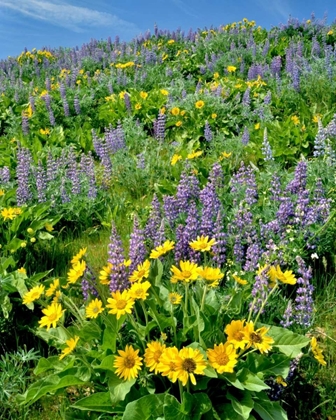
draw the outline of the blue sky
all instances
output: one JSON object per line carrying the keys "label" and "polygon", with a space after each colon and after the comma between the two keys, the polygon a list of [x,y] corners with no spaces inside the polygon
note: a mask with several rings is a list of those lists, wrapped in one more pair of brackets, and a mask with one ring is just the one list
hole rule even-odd
{"label": "blue sky", "polygon": [[94,38],[99,40],[118,35],[123,40],[128,41],[149,29],[152,33],[155,23],[162,29],[174,30],[179,27],[184,30],[216,26],[240,20],[245,17],[268,29],[281,23],[286,23],[289,16],[295,17],[301,20],[310,18],[311,13],[315,12],[316,17],[322,19],[326,12],[329,23],[336,19],[336,1],[296,0],[126,0],[120,1],[102,0],[0,0],[0,59],[19,55],[25,47],[29,50],[36,48],[48,47],[52,48],[80,46]]}

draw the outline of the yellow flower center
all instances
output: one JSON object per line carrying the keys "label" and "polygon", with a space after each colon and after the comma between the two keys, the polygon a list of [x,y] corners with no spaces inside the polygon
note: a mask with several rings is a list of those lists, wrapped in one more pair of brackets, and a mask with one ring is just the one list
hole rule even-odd
{"label": "yellow flower center", "polygon": [[176,371],[176,366],[175,362],[172,362],[172,360],[169,364],[170,370],[172,371]]}
{"label": "yellow flower center", "polygon": [[216,362],[220,365],[225,365],[229,362],[229,358],[226,353],[220,353],[222,354],[218,354],[216,358]]}
{"label": "yellow flower center", "polygon": [[188,371],[186,372],[190,373],[194,372],[196,368],[196,364],[194,360],[190,358],[187,358],[183,361],[182,366],[183,370]]}
{"label": "yellow flower center", "polygon": [[177,297],[175,296],[171,296],[170,299],[171,303],[174,304],[177,302]]}
{"label": "yellow flower center", "polygon": [[117,301],[116,306],[117,309],[124,309],[126,306],[127,305],[127,301],[123,299],[121,299]]}
{"label": "yellow flower center", "polygon": [[57,317],[58,315],[58,314],[54,312],[55,313],[53,313],[48,316],[50,322],[54,321]]}
{"label": "yellow flower center", "polygon": [[129,356],[128,356],[126,357],[125,357],[124,361],[124,365],[125,367],[130,369],[134,367],[135,363],[135,361],[133,357]]}
{"label": "yellow flower center", "polygon": [[159,362],[159,360],[162,354],[162,351],[160,350],[156,350],[153,354],[153,358],[155,362]]}
{"label": "yellow flower center", "polygon": [[182,272],[182,277],[186,279],[190,277],[192,273],[189,271],[187,270]]}
{"label": "yellow flower center", "polygon": [[260,335],[255,332],[252,332],[250,335],[250,339],[252,342],[253,343],[262,343],[262,337],[260,337]]}
{"label": "yellow flower center", "polygon": [[143,268],[142,271],[141,269],[138,273],[138,276],[139,278],[144,276],[146,272]]}
{"label": "yellow flower center", "polygon": [[97,313],[99,310],[99,309],[97,306],[92,308],[93,313]]}
{"label": "yellow flower center", "polygon": [[233,335],[234,339],[238,341],[241,341],[244,337],[243,333],[240,331],[236,331]]}

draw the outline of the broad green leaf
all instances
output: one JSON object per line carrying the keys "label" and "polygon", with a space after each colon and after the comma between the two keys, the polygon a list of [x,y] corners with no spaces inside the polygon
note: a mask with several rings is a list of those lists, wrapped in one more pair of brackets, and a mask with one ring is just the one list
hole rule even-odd
{"label": "broad green leaf", "polygon": [[117,332],[112,330],[112,329],[107,326],[104,331],[103,336],[102,350],[106,350],[110,349],[114,354],[116,351],[116,344]]}
{"label": "broad green leaf", "polygon": [[254,406],[254,403],[250,392],[246,391],[242,392],[240,392],[235,396],[229,393],[227,393],[227,398],[232,401],[231,402],[233,408],[236,413],[246,420],[248,419],[252,410]]}
{"label": "broad green leaf", "polygon": [[167,394],[164,401],[164,416],[165,420],[187,420],[191,419],[196,420],[200,420],[202,415],[212,409],[212,404],[208,396],[204,393],[199,393],[192,395],[185,392],[182,399],[182,403],[181,405],[173,395]]}
{"label": "broad green leaf", "polygon": [[44,240],[50,240],[54,238],[54,236],[47,232],[43,231],[40,231],[38,235],[39,239]]}
{"label": "broad green leaf", "polygon": [[86,411],[95,411],[109,413],[116,413],[116,412],[112,405],[109,392],[97,392],[74,403],[71,407]]}
{"label": "broad green leaf", "polygon": [[258,414],[261,418],[263,420],[288,420],[287,414],[286,413],[282,408],[278,402],[263,400],[255,400],[254,405],[254,409]]}
{"label": "broad green leaf", "polygon": [[101,365],[98,365],[94,366],[94,369],[97,370],[109,371],[113,373],[115,372],[115,368],[113,366],[115,355],[109,355],[105,356],[100,364]]}
{"label": "broad green leaf", "polygon": [[166,394],[151,394],[138,399],[127,404],[122,420],[157,420],[158,417],[163,416],[163,405],[164,399]]}
{"label": "broad green leaf", "polygon": [[108,385],[110,393],[110,398],[113,405],[117,404],[119,402],[124,400],[126,396],[130,391],[132,387],[135,383],[136,379],[129,380],[125,381],[125,380],[119,378],[117,375],[114,374],[109,377]]}
{"label": "broad green leaf", "polygon": [[280,376],[286,377],[288,373],[289,369],[289,364],[290,358],[283,354],[279,354],[265,355],[254,353],[249,353],[246,359],[246,366],[250,371],[254,373],[263,372],[264,376],[268,374],[276,376],[282,375]]}
{"label": "broad green leaf", "polygon": [[310,342],[309,338],[299,334],[294,333],[287,329],[279,327],[272,326],[268,332],[268,335],[272,337],[274,341],[273,347],[276,347],[281,352],[287,356],[292,358],[296,357],[300,353],[302,348],[306,346]]}
{"label": "broad green leaf", "polygon": [[239,372],[237,373],[237,377],[244,387],[246,389],[250,391],[260,392],[261,391],[267,389],[269,389],[269,386],[264,383],[259,377],[248,370],[249,369],[244,368]]}

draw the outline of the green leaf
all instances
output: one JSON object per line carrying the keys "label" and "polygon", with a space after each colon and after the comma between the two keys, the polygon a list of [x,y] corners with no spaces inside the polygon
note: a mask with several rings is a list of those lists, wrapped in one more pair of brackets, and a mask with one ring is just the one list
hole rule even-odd
{"label": "green leaf", "polygon": [[119,378],[117,375],[113,374],[109,379],[108,383],[110,394],[110,398],[113,405],[117,404],[119,402],[124,400],[126,396],[130,391],[132,387],[135,383],[136,379],[129,380],[125,381],[125,380]]}
{"label": "green leaf", "polygon": [[196,420],[200,420],[202,415],[212,409],[212,404],[208,396],[204,393],[199,393],[192,395],[187,392],[183,393],[182,403],[181,405],[173,395],[167,394],[164,401],[164,416],[165,420],[187,420],[191,419]]}
{"label": "green leaf", "polygon": [[263,420],[288,420],[287,414],[285,412],[280,405],[279,402],[275,402],[269,401],[262,399],[264,400],[255,400],[254,405],[254,409],[258,414],[261,418]]}
{"label": "green leaf", "polygon": [[227,398],[231,401],[234,411],[246,420],[248,419],[252,410],[254,406],[254,403],[250,392],[245,391],[239,393],[237,398],[231,394],[227,392]]}
{"label": "green leaf", "polygon": [[277,376],[281,375],[281,376],[285,377],[288,375],[290,358],[288,356],[281,354],[273,354],[268,356],[255,353],[249,353],[246,359],[246,366],[251,372],[255,373],[262,372],[266,374]]}
{"label": "green leaf", "polygon": [[96,370],[111,371],[114,375],[115,369],[113,366],[115,355],[107,355],[109,356],[105,356],[100,364],[92,367]]}
{"label": "green leaf", "polygon": [[157,418],[163,416],[163,404],[166,394],[151,394],[138,399],[127,404],[122,420],[157,420]]}
{"label": "green leaf", "polygon": [[40,231],[38,235],[39,239],[44,240],[50,240],[54,238],[54,236],[47,232],[43,231]]}
{"label": "green leaf", "polygon": [[272,326],[268,332],[268,335],[272,337],[274,341],[273,347],[276,347],[281,352],[287,356],[292,358],[297,357],[303,347],[305,347],[310,341],[310,339],[302,335],[294,333],[287,329],[279,327]]}
{"label": "green leaf", "polygon": [[109,392],[97,392],[74,403],[71,407],[79,409],[85,411],[95,411],[107,413],[116,413],[116,412],[112,405]]}
{"label": "green leaf", "polygon": [[104,331],[103,336],[102,350],[106,350],[110,349],[113,353],[116,353],[116,344],[117,332],[115,331],[113,331],[107,326]]}
{"label": "green leaf", "polygon": [[244,387],[246,389],[250,391],[261,392],[262,390],[269,389],[269,386],[264,383],[259,377],[248,370],[249,369],[244,368],[239,372],[237,373],[237,377],[241,383]]}

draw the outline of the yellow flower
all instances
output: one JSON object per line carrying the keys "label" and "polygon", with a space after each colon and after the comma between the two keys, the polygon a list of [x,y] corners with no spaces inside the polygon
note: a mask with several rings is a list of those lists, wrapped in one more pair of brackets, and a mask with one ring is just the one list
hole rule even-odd
{"label": "yellow flower", "polygon": [[140,92],[140,96],[142,99],[146,99],[148,97],[148,93],[143,91]]}
{"label": "yellow flower", "polygon": [[55,291],[60,288],[60,282],[58,278],[56,278],[55,280],[54,278],[53,284],[52,282],[46,292],[46,297],[50,297],[54,295]]}
{"label": "yellow flower", "polygon": [[1,189],[0,190],[0,197],[5,195],[5,190]]}
{"label": "yellow flower", "polygon": [[222,152],[222,153],[219,158],[220,161],[224,159],[229,158],[232,154],[232,152],[228,153],[226,152]]}
{"label": "yellow flower", "polygon": [[214,79],[218,79],[220,76],[218,72],[215,72],[213,76]]}
{"label": "yellow flower", "polygon": [[228,66],[227,67],[227,71],[230,73],[235,72],[237,68],[234,66],[230,66],[232,65]]}
{"label": "yellow flower", "polygon": [[173,276],[171,279],[172,282],[175,283],[180,280],[181,281],[183,281],[187,283],[191,281],[196,280],[198,277],[198,270],[199,268],[196,263],[195,263],[188,261],[180,261],[179,266],[180,264],[180,269],[173,265],[171,268],[172,274],[173,272]]}
{"label": "yellow flower", "polygon": [[166,110],[165,106],[164,108],[163,106],[160,110],[161,115],[162,114],[165,114]]}
{"label": "yellow flower", "polygon": [[137,110],[140,110],[142,107],[140,103],[138,103],[135,105],[135,109]]}
{"label": "yellow flower", "polygon": [[256,123],[254,126],[255,130],[259,130],[260,128],[260,123]]}
{"label": "yellow flower", "polygon": [[311,342],[311,347],[314,357],[321,365],[326,366],[326,364],[327,364],[325,360],[321,349],[319,348],[317,340],[315,337],[312,337]]}
{"label": "yellow flower", "polygon": [[205,105],[204,101],[200,100],[196,102],[195,105],[196,108],[199,109],[203,108],[204,104]]}
{"label": "yellow flower", "polygon": [[158,367],[160,359],[161,356],[166,347],[166,345],[161,343],[157,341],[153,341],[149,343],[148,342],[144,355],[144,360],[146,367],[148,367],[150,372],[154,371],[155,374],[159,373],[158,372]]}
{"label": "yellow flower", "polygon": [[62,295],[60,290],[57,290],[55,293],[55,295],[52,301],[52,302],[57,303],[60,301]]}
{"label": "yellow flower", "polygon": [[195,151],[197,152],[193,152],[187,155],[187,159],[193,159],[202,155],[203,153],[203,151]]}
{"label": "yellow flower", "polygon": [[102,301],[97,298],[92,301],[89,304],[86,308],[86,317],[91,318],[97,318],[100,313],[104,311],[103,305]]}
{"label": "yellow flower", "polygon": [[171,165],[174,166],[178,161],[182,159],[182,156],[177,154],[174,154],[172,157],[171,161]]}
{"label": "yellow flower", "polygon": [[73,284],[81,277],[82,277],[86,268],[86,264],[84,260],[82,261],[80,261],[74,264],[67,274],[68,284]]}
{"label": "yellow flower", "polygon": [[129,267],[131,264],[131,260],[129,259],[126,260],[126,258],[123,263],[123,264],[125,267]]}
{"label": "yellow flower", "polygon": [[207,363],[202,354],[198,349],[194,349],[190,347],[185,347],[180,350],[176,362],[176,376],[181,382],[183,386],[186,386],[189,378],[193,385],[197,385],[196,384],[195,374],[204,375],[204,371],[207,367]]}
{"label": "yellow flower", "polygon": [[101,284],[108,285],[110,282],[109,277],[111,273],[112,267],[113,267],[111,263],[109,263],[105,266],[104,266],[100,272],[100,274],[99,279]]}
{"label": "yellow flower", "polygon": [[220,270],[219,268],[207,267],[199,267],[198,272],[199,276],[206,280],[207,284],[211,287],[216,287],[218,286],[219,282],[224,276],[224,275]]}
{"label": "yellow flower", "polygon": [[274,287],[275,285],[276,280],[278,280],[282,283],[286,284],[295,285],[296,283],[296,279],[292,271],[291,270],[287,270],[283,273],[279,265],[275,266],[271,266],[267,274],[268,274],[269,277],[271,281],[271,286]]}
{"label": "yellow flower", "polygon": [[150,262],[149,260],[145,260],[143,264],[139,264],[137,267],[137,271],[136,269],[129,278],[129,280],[131,283],[135,282],[140,281],[145,278],[148,278],[149,274],[150,266]]}
{"label": "yellow flower", "polygon": [[24,294],[23,299],[23,304],[29,304],[40,298],[40,297],[44,292],[45,287],[43,285],[39,285],[34,287],[26,293]]}
{"label": "yellow flower", "polygon": [[51,326],[55,329],[57,323],[62,316],[65,311],[66,310],[62,310],[62,306],[58,303],[54,303],[54,302],[46,308],[42,310],[42,313],[46,316],[43,316],[39,322],[41,328],[42,327],[47,327],[47,330],[49,330]]}
{"label": "yellow flower", "polygon": [[16,216],[14,209],[15,208],[4,208],[1,212],[1,214],[4,219],[5,220],[10,219],[8,220],[13,220]]}
{"label": "yellow flower", "polygon": [[314,123],[318,123],[319,119],[320,121],[322,116],[320,115],[322,114],[318,114],[314,115],[312,120]]}
{"label": "yellow flower", "polygon": [[186,113],[185,109],[184,111],[183,109],[180,114],[182,116],[184,116]]}
{"label": "yellow flower", "polygon": [[134,350],[132,345],[126,345],[125,350],[117,350],[120,356],[116,356],[114,362],[114,366],[116,369],[115,373],[121,378],[125,380],[129,380],[137,378],[139,369],[141,371],[142,362],[142,358],[138,356],[139,350]]}
{"label": "yellow flower", "polygon": [[211,116],[212,119],[216,119],[217,118],[217,114],[216,113],[212,113]]}
{"label": "yellow flower", "polygon": [[174,246],[175,242],[168,240],[161,245],[152,250],[150,254],[150,258],[152,259],[156,259],[160,257],[168,252],[173,249],[174,249]]}
{"label": "yellow flower", "polygon": [[71,263],[72,264],[74,265],[78,263],[81,258],[86,254],[87,248],[83,248],[72,258]]}
{"label": "yellow flower", "polygon": [[118,320],[119,320],[121,316],[127,314],[131,314],[133,306],[135,301],[134,300],[130,295],[128,290],[123,290],[125,291],[121,292],[118,290],[116,292],[112,292],[112,298],[108,298],[107,300],[108,304],[107,303],[106,308],[110,308],[110,312],[109,310],[108,313],[116,315],[117,319]]}
{"label": "yellow flower", "polygon": [[277,384],[281,384],[284,387],[288,386],[287,385],[287,384],[282,376],[277,376],[275,380],[275,381]]}
{"label": "yellow flower", "polygon": [[167,96],[169,95],[169,92],[167,90],[163,89],[161,89],[160,92],[162,95]]}
{"label": "yellow flower", "polygon": [[45,223],[44,228],[45,226],[46,231],[51,232],[55,229],[53,227],[50,223]]}
{"label": "yellow flower", "polygon": [[225,327],[224,332],[228,335],[227,340],[229,342],[233,344],[235,348],[237,348],[244,349],[248,341],[245,336],[244,331],[244,325],[245,321],[237,320],[232,320],[230,324],[229,324]]}
{"label": "yellow flower", "polygon": [[248,284],[248,281],[245,280],[234,274],[232,276],[235,281],[239,284],[244,285]]}
{"label": "yellow flower", "polygon": [[169,293],[169,300],[172,305],[176,305],[180,304],[182,299],[182,295],[181,295],[177,293],[173,292],[174,293]]}
{"label": "yellow flower", "polygon": [[210,251],[211,247],[215,244],[216,244],[215,239],[211,239],[210,241],[208,236],[206,236],[206,237],[202,235],[203,236],[197,236],[197,239],[193,241],[189,242],[190,247],[196,251],[204,252],[206,251]]}
{"label": "yellow flower", "polygon": [[329,30],[327,33],[328,37],[330,35],[333,35],[333,30]]}
{"label": "yellow flower", "polygon": [[135,300],[138,299],[144,300],[147,298],[148,294],[147,292],[151,285],[149,281],[146,281],[142,283],[138,282],[133,284],[129,291],[129,296]]}
{"label": "yellow flower", "polygon": [[244,335],[246,340],[248,340],[248,347],[252,346],[257,349],[262,353],[266,353],[272,348],[271,344],[275,341],[270,337],[265,335],[270,328],[262,327],[257,330],[254,330],[254,325],[252,321],[249,321],[244,328]]}
{"label": "yellow flower", "polygon": [[291,121],[292,121],[294,125],[299,125],[300,123],[300,122],[299,118],[295,115],[291,117]]}
{"label": "yellow flower", "polygon": [[175,43],[175,40],[173,39],[171,39],[167,41],[167,44],[171,44]]}
{"label": "yellow flower", "polygon": [[213,349],[207,349],[207,355],[210,365],[220,374],[225,373],[223,372],[233,373],[235,367],[237,363],[238,356],[235,349],[234,344],[227,342],[225,344],[221,343],[218,345],[215,344]]}
{"label": "yellow flower", "polygon": [[119,98],[122,99],[124,99],[124,97],[127,92],[125,91],[121,91],[119,94]]}
{"label": "yellow flower", "polygon": [[175,116],[176,116],[180,114],[180,109],[178,107],[174,107],[173,109],[172,107],[171,114]]}
{"label": "yellow flower", "polygon": [[167,376],[169,380],[173,382],[173,383],[176,382],[177,378],[177,366],[178,350],[175,346],[173,347],[165,348],[161,355],[158,366],[157,367],[158,371],[160,372],[162,376]]}
{"label": "yellow flower", "polygon": [[41,127],[40,132],[41,135],[46,135],[50,134],[50,129],[46,128],[47,129],[42,129]]}
{"label": "yellow flower", "polygon": [[62,360],[65,356],[69,354],[74,350],[76,346],[78,341],[79,341],[79,337],[77,336],[73,337],[75,338],[71,338],[68,340],[66,340],[67,347],[63,349],[61,355],[59,356],[59,360]]}

